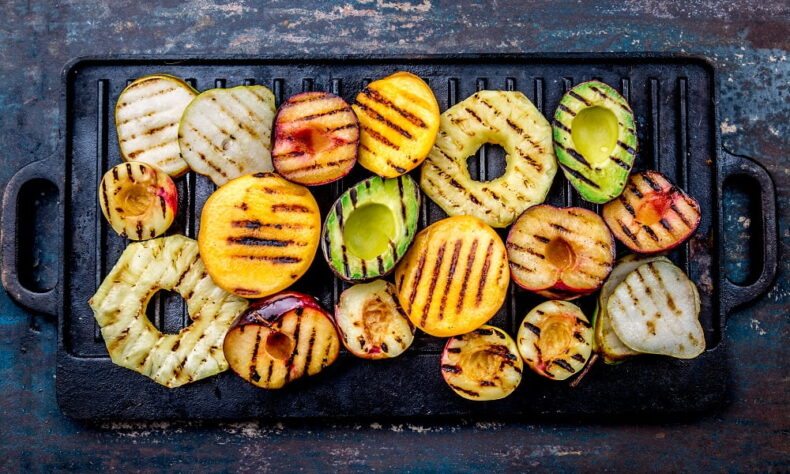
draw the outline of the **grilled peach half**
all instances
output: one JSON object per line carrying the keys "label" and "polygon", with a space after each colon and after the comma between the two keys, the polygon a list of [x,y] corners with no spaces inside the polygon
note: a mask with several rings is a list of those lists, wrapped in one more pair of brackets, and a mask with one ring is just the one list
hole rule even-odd
{"label": "grilled peach half", "polygon": [[281,105],[275,118],[274,132],[273,162],[275,170],[288,180],[305,185],[318,185],[338,180],[350,172],[356,162],[359,139],[359,124],[356,116],[348,103],[338,96],[324,92],[306,92],[293,96]]}
{"label": "grilled peach half", "polygon": [[601,286],[611,270],[615,255],[615,245],[612,236],[603,220],[594,212],[580,208],[559,208],[545,204],[528,208],[515,222],[508,236],[506,245],[513,279],[519,286],[549,298],[562,299],[573,299],[593,292]]}
{"label": "grilled peach half", "polygon": [[223,348],[225,356],[232,370],[245,380],[259,387],[270,389],[278,389],[299,378],[316,374],[334,362],[338,355],[340,343],[330,314],[324,310],[312,296],[294,292],[284,292],[256,302],[240,315],[225,336]]}
{"label": "grilled peach half", "polygon": [[641,253],[654,253],[670,249],[684,242],[697,228],[701,217],[699,203],[656,171],[648,170],[630,176],[626,188],[620,196],[603,207],[602,215],[615,237],[632,250]]}
{"label": "grilled peach half", "polygon": [[135,240],[154,238],[163,234],[171,225],[177,212],[178,202],[177,190],[173,181],[168,174],[155,166],[141,162],[128,162],[117,165],[105,174],[100,184],[99,201],[102,212],[112,228],[120,235]]}
{"label": "grilled peach half", "polygon": [[447,340],[441,359],[441,369],[444,380],[452,390],[460,396],[469,400],[484,401],[502,399],[511,394],[518,386],[522,378],[523,364],[516,345],[512,338],[502,330],[492,326],[485,325],[467,334],[455,336]]}
{"label": "grilled peach half", "polygon": [[344,291],[340,296],[335,313],[335,321],[345,347],[356,356],[368,359],[379,359],[396,357],[405,351],[413,343],[415,328],[398,302],[394,285],[384,280],[376,280],[369,283],[357,284]]}

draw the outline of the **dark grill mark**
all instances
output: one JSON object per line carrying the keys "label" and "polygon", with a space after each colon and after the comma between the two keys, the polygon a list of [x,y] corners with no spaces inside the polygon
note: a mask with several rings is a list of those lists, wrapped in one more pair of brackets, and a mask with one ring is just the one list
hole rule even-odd
{"label": "dark grill mark", "polygon": [[661,222],[660,223],[664,229],[671,233],[672,232],[672,228],[668,221],[667,220],[662,218],[659,222]]}
{"label": "dark grill mark", "polygon": [[364,125],[360,127],[371,136],[371,137],[385,145],[395,150],[400,150],[400,147],[396,144],[392,142],[384,136],[378,132]]}
{"label": "dark grill mark", "polygon": [[310,337],[308,342],[308,346],[306,354],[305,364],[304,365],[307,371],[309,372],[310,365],[312,358],[316,337],[316,330],[315,325],[312,329]]}
{"label": "dark grill mark", "polygon": [[587,328],[591,328],[591,324],[583,319],[579,318],[576,318],[577,325],[578,324],[579,324]]}
{"label": "dark grill mark", "polygon": [[459,374],[463,372],[462,371],[461,367],[453,365],[446,364],[442,364],[444,365],[441,365],[441,369],[443,372],[447,372],[455,374]]}
{"label": "dark grill mark", "polygon": [[235,288],[234,291],[235,294],[242,295],[254,296],[259,294],[258,290],[242,288]]}
{"label": "dark grill mark", "polygon": [[563,232],[570,233],[570,230],[559,224],[555,223],[550,223],[550,226],[554,228]]}
{"label": "dark grill mark", "polygon": [[257,356],[259,349],[261,338],[261,332],[260,327],[256,332],[256,338],[254,346],[252,352],[250,356],[250,378],[254,380],[255,375],[257,375]]}
{"label": "dark grill mark", "polygon": [[561,359],[558,359],[551,362],[555,365],[558,366],[567,371],[571,373],[575,373],[575,371],[571,365],[567,362]]}
{"label": "dark grill mark", "polygon": [[306,227],[302,224],[282,223],[264,223],[258,220],[241,220],[231,221],[231,226],[235,228],[241,228],[253,230],[257,230],[261,228],[271,228],[280,230],[283,229],[303,229]]}
{"label": "dark grill mark", "polygon": [[510,265],[515,268],[521,271],[523,271],[529,273],[534,273],[535,271],[534,269],[526,267],[516,262],[512,261],[510,261]]}
{"label": "dark grill mark", "polygon": [[607,94],[596,87],[594,86],[590,86],[589,88],[605,99],[610,99],[615,100]]}
{"label": "dark grill mark", "polygon": [[357,107],[363,111],[369,116],[373,119],[381,122],[391,129],[408,139],[412,139],[413,137],[410,133],[396,124],[392,122],[375,110],[361,103],[356,103]]}
{"label": "dark grill mark", "polygon": [[641,246],[638,241],[636,237],[621,220],[618,219],[617,222],[620,225],[621,229],[626,235],[629,239],[633,241],[636,246],[641,248]]}
{"label": "dark grill mark", "polygon": [[376,257],[378,269],[379,274],[383,274],[385,271],[384,263],[382,258],[380,255]]}
{"label": "dark grill mark", "polygon": [[524,322],[524,326],[528,329],[538,337],[540,337],[541,333],[541,329],[538,327],[526,321]]}
{"label": "dark grill mark", "polygon": [[448,348],[446,351],[449,353],[459,353],[461,352],[461,348]]}
{"label": "dark grill mark", "polygon": [[632,155],[636,155],[636,150],[632,147],[621,141],[617,141],[617,145],[624,149],[627,152]]}
{"label": "dark grill mark", "polygon": [[232,258],[236,258],[254,260],[268,261],[272,263],[279,264],[288,264],[297,263],[301,261],[302,259],[298,257],[280,256],[274,256],[252,255],[233,255]]}
{"label": "dark grill mark", "polygon": [[485,287],[490,266],[492,253],[493,251],[494,242],[493,240],[489,242],[487,250],[481,277],[477,292],[476,299],[476,306],[478,306],[482,299],[482,294]]}
{"label": "dark grill mark", "polygon": [[642,176],[643,180],[654,190],[657,191],[661,191],[662,187],[651,178],[649,173],[643,173]]}
{"label": "dark grill mark", "polygon": [[304,213],[308,213],[313,212],[308,207],[296,204],[273,204],[271,208],[273,212],[287,212]]}
{"label": "dark grill mark", "polygon": [[297,242],[290,240],[267,239],[250,236],[242,236],[240,237],[228,237],[226,241],[230,244],[253,246],[285,247],[292,245],[299,246],[304,246],[307,244],[303,242]]}
{"label": "dark grill mark", "polygon": [[508,118],[506,121],[509,126],[518,133],[521,134],[523,134],[523,129],[517,125],[512,121]]}
{"label": "dark grill mark", "polygon": [[476,398],[480,396],[481,395],[477,392],[461,388],[456,385],[450,383],[450,387],[457,391],[461,392]]}
{"label": "dark grill mark", "polygon": [[349,192],[349,196],[351,201],[352,207],[356,207],[357,200],[358,196],[358,193],[356,187],[353,187]]}
{"label": "dark grill mark", "polygon": [[426,304],[424,306],[421,322],[420,326],[424,326],[429,314],[433,301],[433,297],[439,274],[440,274],[447,242],[444,242],[437,255],[436,261],[433,268],[431,280],[428,291]]}
{"label": "dark grill mark", "polygon": [[471,272],[475,259],[475,255],[478,245],[478,241],[479,240],[475,239],[472,244],[468,258],[463,280],[461,288],[459,292],[458,299],[456,306],[456,312],[460,314],[461,308],[462,310],[466,290]]}
{"label": "dark grill mark", "polygon": [[571,357],[571,358],[581,363],[583,363],[585,362],[585,358],[580,354],[576,354],[572,356]]}
{"label": "dark grill mark", "polygon": [[621,195],[619,199],[621,203],[628,213],[633,217],[635,217],[635,211],[632,205]]}
{"label": "dark grill mark", "polygon": [[484,125],[485,125],[485,122],[471,109],[467,107],[463,109],[477,120],[480,123]]}
{"label": "dark grill mark", "polygon": [[400,176],[397,178],[399,195],[400,199],[399,199],[402,217],[405,223],[407,219],[407,213],[405,199],[405,194],[403,184],[404,177]]}
{"label": "dark grill mark", "polygon": [[551,240],[543,236],[535,234],[535,235],[532,236],[537,240],[543,243],[547,243]]}
{"label": "dark grill mark", "polygon": [[395,111],[407,120],[420,128],[427,128],[427,124],[421,119],[415,115],[397,106],[391,101],[374,89],[366,88],[361,92],[366,96],[372,100],[386,106],[386,107]]}
{"label": "dark grill mark", "polygon": [[566,113],[571,114],[569,115],[574,116],[577,114],[562,103],[560,105],[559,103],[558,109],[561,110]]}
{"label": "dark grill mark", "polygon": [[675,204],[671,204],[670,208],[673,212],[674,211],[686,226],[686,227],[691,228],[692,226],[684,214],[680,212],[680,211]]}
{"label": "dark grill mark", "polygon": [[[567,133],[571,134],[571,131],[565,124],[558,120],[554,120],[553,124],[555,127],[560,129]],[[558,146],[562,146],[558,143],[557,144]],[[564,106],[559,106],[562,107]]]}
{"label": "dark grill mark", "polygon": [[643,225],[642,224],[642,228],[650,237],[650,238],[656,242],[658,242],[659,238],[658,237],[653,230],[649,226]]}
{"label": "dark grill mark", "polygon": [[632,186],[634,187],[629,188],[632,193],[639,198],[642,198],[643,196],[643,195],[636,186]]}
{"label": "dark grill mark", "polygon": [[569,96],[583,103],[587,106],[591,105],[589,101],[571,89],[568,93]]}
{"label": "dark grill mark", "polygon": [[493,334],[493,330],[489,329],[476,329],[474,332],[479,335],[484,336],[494,335]]}
{"label": "dark grill mark", "polygon": [[491,387],[495,386],[495,383],[491,381],[483,380],[479,382],[480,387],[481,386],[487,386]]}
{"label": "dark grill mark", "polygon": [[[451,262],[450,267],[448,273],[448,279],[452,279],[454,275],[457,264],[458,257],[463,243],[460,239],[455,242],[453,253],[451,257]],[[445,305],[446,307],[447,296],[448,292],[444,291],[442,294],[438,315],[438,319],[442,321]]]}
{"label": "dark grill mark", "polygon": [[286,371],[285,382],[287,383],[290,379],[292,371],[295,369],[294,364],[294,359],[299,353],[298,349],[300,340],[299,336],[300,336],[302,313],[296,313],[296,317],[297,319],[293,336],[294,343],[294,348],[287,361],[286,366]]}
{"label": "dark grill mark", "polygon": [[409,299],[408,297],[410,307],[409,312],[411,311],[411,307],[413,307],[414,302],[414,298],[416,294],[422,275],[422,273],[427,255],[427,249],[420,256],[418,263],[416,272],[411,289]]}
{"label": "dark grill mark", "polygon": [[567,173],[588,185],[597,189],[600,189],[600,186],[579,172],[561,163],[559,163],[563,170]]}
{"label": "dark grill mark", "polygon": [[582,335],[582,334],[577,332],[577,333],[574,334],[574,336],[578,341],[582,343],[586,343],[586,341]]}
{"label": "dark grill mark", "polygon": [[294,120],[291,122],[304,121],[308,121],[316,118],[328,116],[336,114],[347,111],[347,107],[342,107],[340,108],[331,110],[309,115],[304,116]]}
{"label": "dark grill mark", "polygon": [[138,236],[138,240],[140,240],[142,239],[143,231],[142,221],[138,221],[136,227],[136,231]]}
{"label": "dark grill mark", "polygon": [[630,169],[630,166],[625,162],[618,158],[614,156],[610,156],[610,159],[623,169],[628,170]]}
{"label": "dark grill mark", "polygon": [[568,147],[567,146],[566,151],[570,156],[583,165],[591,169],[591,165],[589,163],[584,157],[583,155],[582,155],[573,148],[572,147]]}

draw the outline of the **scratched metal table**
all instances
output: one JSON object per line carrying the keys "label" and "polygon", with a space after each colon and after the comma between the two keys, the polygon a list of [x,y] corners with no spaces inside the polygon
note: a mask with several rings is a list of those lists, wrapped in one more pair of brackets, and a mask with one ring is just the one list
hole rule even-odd
{"label": "scratched metal table", "polygon": [[[325,54],[366,53],[394,54],[459,52],[684,51],[709,56],[720,72],[719,126],[726,149],[757,158],[771,173],[777,185],[781,265],[775,286],[757,302],[730,315],[725,335],[732,377],[726,409],[697,418],[594,425],[544,419],[515,422],[501,419],[422,421],[367,420],[359,424],[230,422],[224,423],[121,423],[85,424],[71,421],[59,412],[54,395],[56,334],[53,319],[26,312],[0,291],[0,470],[11,471],[158,469],[220,471],[234,469],[265,470],[314,470],[327,465],[351,470],[390,469],[470,471],[488,468],[718,470],[789,469],[790,463],[787,350],[790,265],[787,261],[790,170],[787,154],[790,133],[788,39],[790,8],[783,2],[742,1],[718,2],[597,2],[595,7],[573,2],[494,3],[366,0],[341,4],[325,1],[310,6],[276,0],[258,8],[253,2],[163,1],[153,8],[138,2],[101,1],[86,4],[11,1],[0,4],[0,67],[5,86],[0,91],[0,136],[2,140],[0,181],[3,185],[18,168],[54,153],[59,139],[58,120],[59,73],[64,63],[75,56],[107,54],[253,54],[283,50]],[[725,197],[725,239],[732,252],[724,262],[728,273],[735,281],[749,281],[758,265],[750,264],[751,189],[747,183],[733,183]],[[32,266],[30,286],[53,287],[57,258],[47,244],[52,231],[53,196],[45,190],[31,195],[23,211],[37,214],[27,250],[21,257]]]}

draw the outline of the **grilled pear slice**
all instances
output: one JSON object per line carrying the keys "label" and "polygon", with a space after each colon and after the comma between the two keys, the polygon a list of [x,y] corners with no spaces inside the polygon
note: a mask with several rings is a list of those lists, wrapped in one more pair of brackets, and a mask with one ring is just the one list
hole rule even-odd
{"label": "grilled pear slice", "polygon": [[138,161],[154,165],[173,177],[181,176],[188,171],[189,167],[180,154],[178,139],[179,122],[185,109],[199,93],[180,78],[164,74],[156,74],[139,78],[126,87],[119,97],[115,109],[115,120],[121,155],[125,161]]}
{"label": "grilled pear slice", "polygon": [[666,355],[683,359],[698,357],[705,349],[705,341],[703,329],[699,321],[700,303],[696,287],[681,269],[670,263],[663,261],[654,261],[643,264],[627,275],[623,282],[618,285],[609,297],[606,309],[617,337],[629,348],[639,352]]}
{"label": "grilled pear slice", "polygon": [[275,97],[265,86],[255,85],[204,91],[193,100],[184,111],[178,130],[178,139],[181,155],[193,170],[210,178],[219,187],[232,179],[255,172],[270,172],[274,170],[271,158],[271,135],[275,109]]}

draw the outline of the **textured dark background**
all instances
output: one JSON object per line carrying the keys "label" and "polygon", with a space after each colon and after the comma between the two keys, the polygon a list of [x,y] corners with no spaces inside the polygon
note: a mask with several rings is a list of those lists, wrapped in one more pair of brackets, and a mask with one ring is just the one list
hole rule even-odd
{"label": "textured dark background", "polygon": [[[720,126],[723,144],[731,151],[756,157],[772,173],[778,189],[780,258],[788,256],[790,100],[790,5],[780,1],[563,1],[507,2],[362,0],[348,3],[283,1],[263,2],[164,1],[150,6],[137,1],[56,2],[7,0],[0,5],[0,144],[0,184],[25,164],[52,155],[59,141],[58,100],[62,66],[74,56],[109,54],[261,54],[287,51],[308,54],[383,53],[625,51],[692,52],[710,57],[720,73]],[[52,318],[25,312],[0,291],[0,470],[9,471],[168,469],[214,471],[231,469],[266,470],[314,470],[323,466],[350,470],[393,469],[466,471],[487,468],[702,470],[787,470],[790,466],[789,377],[787,359],[790,265],[784,260],[775,286],[762,299],[730,316],[726,333],[732,381],[727,409],[695,419],[618,425],[525,420],[366,421],[360,424],[231,422],[216,424],[182,423],[108,423],[92,425],[73,422],[60,414],[54,396],[56,333]],[[727,271],[736,281],[749,279],[749,186],[734,187],[724,201],[728,248]],[[42,223],[31,263],[42,287],[54,284],[51,263],[58,258],[47,246],[47,233],[57,231]]]}

